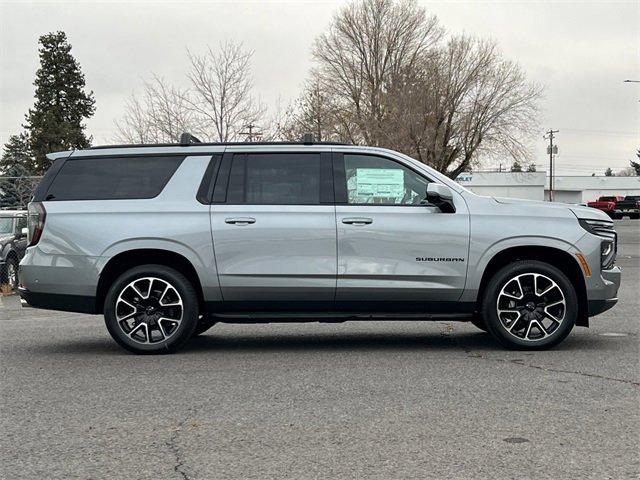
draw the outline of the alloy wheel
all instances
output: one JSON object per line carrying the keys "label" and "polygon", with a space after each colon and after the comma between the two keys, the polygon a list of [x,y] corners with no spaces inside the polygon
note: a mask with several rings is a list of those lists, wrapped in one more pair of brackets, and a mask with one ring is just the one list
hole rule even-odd
{"label": "alloy wheel", "polygon": [[566,309],[566,300],[563,291],[555,281],[547,276],[539,273],[525,273],[516,276],[507,281],[502,288],[497,299],[497,314],[503,328],[511,335],[521,340],[536,342],[548,337],[556,332],[565,319]]}
{"label": "alloy wheel", "polygon": [[144,344],[158,343],[168,339],[176,333],[182,321],[184,313],[184,307],[182,299],[177,289],[167,281],[156,277],[145,277],[134,280],[124,287],[117,298],[115,311],[117,323],[124,333],[133,341]]}

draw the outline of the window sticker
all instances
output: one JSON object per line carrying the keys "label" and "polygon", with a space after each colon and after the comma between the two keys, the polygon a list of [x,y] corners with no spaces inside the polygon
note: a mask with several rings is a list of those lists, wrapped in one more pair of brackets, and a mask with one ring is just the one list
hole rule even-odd
{"label": "window sticker", "polygon": [[404,171],[399,169],[356,168],[356,196],[364,198],[389,198],[402,199],[404,195]]}

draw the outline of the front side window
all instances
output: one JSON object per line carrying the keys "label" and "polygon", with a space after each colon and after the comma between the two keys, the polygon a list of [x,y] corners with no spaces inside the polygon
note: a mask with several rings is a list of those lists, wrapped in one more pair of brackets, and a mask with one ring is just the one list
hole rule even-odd
{"label": "front side window", "polygon": [[167,157],[132,157],[98,158],[67,160],[54,179],[45,197],[47,201],[64,200],[93,200],[138,199],[153,198],[159,194],[177,169],[184,157],[171,156]]}
{"label": "front side window", "polygon": [[345,154],[344,159],[347,188],[348,204],[357,205],[369,204],[386,205],[420,205],[425,203],[428,180],[412,170],[394,161],[381,157],[366,155],[357,155]]}
{"label": "front side window", "polygon": [[275,153],[273,154],[245,154],[235,155],[230,174],[227,201],[233,203],[264,205],[307,205],[318,204],[320,200],[321,167],[320,154],[296,153]]}
{"label": "front side window", "polygon": [[12,233],[13,223],[13,218],[9,217],[0,217],[0,234],[10,234]]}

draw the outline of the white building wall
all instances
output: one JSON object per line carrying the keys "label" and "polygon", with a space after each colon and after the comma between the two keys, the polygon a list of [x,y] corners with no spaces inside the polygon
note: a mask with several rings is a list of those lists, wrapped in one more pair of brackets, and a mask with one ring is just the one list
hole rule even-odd
{"label": "white building wall", "polygon": [[536,200],[544,200],[544,192],[545,172],[478,172],[476,173],[464,173],[459,176],[456,181],[470,190],[480,195],[517,198]]}
{"label": "white building wall", "polygon": [[[518,198],[536,200],[548,200],[549,180],[546,176],[546,172],[475,172],[462,174],[455,180],[470,190],[480,195]],[[623,195],[640,195],[640,177],[627,177],[555,176],[554,181],[554,201],[558,202],[579,204],[595,200],[600,196]]]}

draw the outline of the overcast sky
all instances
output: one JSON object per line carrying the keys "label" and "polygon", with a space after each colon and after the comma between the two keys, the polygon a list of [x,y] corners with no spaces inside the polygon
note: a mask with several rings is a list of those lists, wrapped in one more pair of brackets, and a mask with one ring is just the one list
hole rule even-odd
{"label": "overcast sky", "polygon": [[[253,65],[256,91],[267,104],[274,107],[279,97],[284,105],[297,96],[310,65],[310,52],[314,38],[326,28],[332,16],[344,2],[338,1],[208,1],[143,1],[95,2],[61,1],[36,2],[0,0],[0,142],[4,143],[9,135],[18,133],[26,111],[33,103],[33,78],[38,65],[37,40],[40,35],[58,29],[66,32],[84,72],[88,88],[94,91],[97,104],[96,115],[86,123],[96,144],[111,142],[114,134],[113,121],[121,115],[126,97],[133,91],[139,91],[143,80],[154,72],[179,85],[185,85],[186,49],[197,52],[228,38],[241,41],[255,53]],[[640,83],[622,83],[626,79],[640,80],[640,1],[621,2],[498,1],[420,1],[429,13],[436,14],[449,33],[465,33],[496,40],[507,58],[518,61],[530,78],[546,87],[538,135],[531,139],[538,169],[546,169],[548,161],[542,136],[547,128],[559,129],[558,174],[602,174],[607,165],[616,170],[628,166],[640,144]]]}

